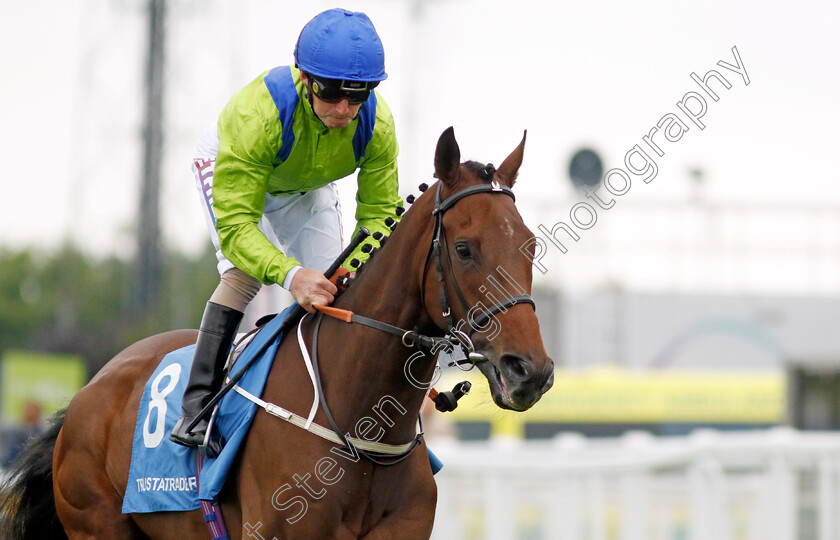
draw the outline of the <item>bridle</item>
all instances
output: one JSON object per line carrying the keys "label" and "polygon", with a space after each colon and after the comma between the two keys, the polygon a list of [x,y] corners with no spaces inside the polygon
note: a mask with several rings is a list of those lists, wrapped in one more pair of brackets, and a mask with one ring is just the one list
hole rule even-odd
{"label": "bridle", "polygon": [[[469,306],[454,274],[451,258],[447,249],[445,249],[446,237],[443,221],[444,215],[459,201],[471,195],[483,193],[498,193],[510,196],[515,202],[515,196],[510,188],[493,179],[490,182],[467,187],[451,195],[442,201],[440,197],[442,182],[438,182],[435,194],[435,205],[432,214],[435,218],[435,226],[431,245],[426,260],[421,288],[421,299],[425,304],[425,293],[423,289],[426,274],[432,260],[434,260],[439,288],[439,300],[441,311],[447,326],[445,339],[455,346],[460,346],[467,361],[453,361],[451,365],[464,369],[461,365],[467,365],[466,371],[473,368],[477,362],[487,361],[486,357],[476,352],[472,337],[475,332],[484,327],[487,322],[498,313],[505,312],[508,308],[520,303],[528,303],[535,309],[533,298],[527,294],[514,295],[493,304],[482,312],[478,317],[471,319]],[[452,281],[453,287],[466,319],[456,324],[446,293],[446,282],[443,267],[445,259]],[[464,321],[470,326],[470,330],[465,332],[459,328]],[[446,259],[442,258],[446,252]]]}
{"label": "bridle", "polygon": [[[470,322],[471,329],[467,333],[460,329],[461,321],[456,325],[446,293],[446,278],[442,265],[445,260],[451,273],[452,284],[466,318],[470,318],[467,302],[454,274],[451,258],[445,249],[446,239],[443,217],[457,202],[469,196],[482,193],[501,194],[509,196],[515,201],[515,197],[511,189],[493,180],[488,183],[477,184],[463,189],[440,201],[441,183],[437,185],[434,210],[435,226],[432,241],[427,256],[421,281],[421,300],[425,306],[424,284],[428,270],[433,259],[439,285],[440,306],[447,328],[444,337],[430,337],[370,318],[358,315],[350,311],[328,306],[314,306],[319,312],[314,322],[311,352],[312,375],[317,395],[324,395],[321,382],[317,351],[318,333],[324,314],[347,322],[360,324],[399,336],[404,346],[411,348],[426,349],[436,352],[441,349],[451,354],[455,347],[460,347],[466,357],[466,361],[453,361],[451,365],[467,370],[488,359],[475,351],[472,336],[476,330],[481,328],[494,316],[519,303],[526,303],[535,308],[533,298],[527,294],[514,295],[495,303]],[[326,401],[322,400],[320,404],[334,433],[343,444],[368,461],[377,465],[393,465],[406,459],[423,439],[422,424],[416,437],[403,450],[386,453],[366,451],[349,441],[335,421]]]}
{"label": "bridle", "polygon": [[[439,286],[439,301],[442,315],[447,326],[443,337],[434,337],[426,336],[412,330],[406,330],[390,324],[356,314],[350,311],[328,306],[312,306],[324,314],[351,323],[356,323],[390,333],[401,337],[402,344],[407,347],[430,350],[434,353],[441,351],[451,353],[458,346],[465,356],[465,360],[454,360],[449,364],[463,370],[471,370],[477,363],[487,361],[486,357],[476,352],[472,337],[475,332],[483,327],[494,316],[519,303],[529,304],[535,309],[533,298],[527,294],[518,294],[496,302],[475,318],[471,317],[467,301],[454,275],[451,258],[445,248],[446,238],[443,220],[445,213],[459,201],[469,196],[482,193],[503,194],[511,197],[515,202],[515,196],[510,188],[493,181],[467,187],[451,195],[442,201],[440,197],[442,182],[437,183],[435,198],[435,204],[432,214],[435,218],[433,237],[428,251],[420,284],[421,301],[428,313],[425,303],[425,279],[433,259]],[[444,260],[452,276],[452,284],[466,318],[456,323],[446,294],[446,279],[443,266]],[[464,322],[471,326],[469,331],[460,330]],[[447,256],[443,257],[445,251]]]}

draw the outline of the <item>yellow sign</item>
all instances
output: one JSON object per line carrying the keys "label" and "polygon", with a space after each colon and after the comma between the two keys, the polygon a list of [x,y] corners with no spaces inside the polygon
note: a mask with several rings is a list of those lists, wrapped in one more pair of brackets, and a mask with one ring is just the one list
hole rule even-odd
{"label": "yellow sign", "polygon": [[502,414],[505,421],[520,423],[530,422],[551,423],[752,423],[769,424],[783,422],[786,404],[785,378],[783,372],[774,370],[736,371],[687,371],[679,370],[635,371],[607,368],[582,370],[556,370],[554,385],[531,410],[521,413],[501,411],[492,403],[486,380],[476,368],[468,373],[450,372],[435,386],[439,390],[450,389],[457,381],[467,379],[473,383],[472,393],[460,400],[457,410],[450,414],[453,421],[487,421],[498,423]]}
{"label": "yellow sign", "polygon": [[25,403],[32,401],[40,405],[44,417],[50,416],[59,409],[65,407],[73,396],[87,382],[87,372],[83,359],[75,355],[54,353],[11,350],[4,354],[0,363],[0,393],[2,393],[2,416],[4,421],[10,423],[19,423]]}

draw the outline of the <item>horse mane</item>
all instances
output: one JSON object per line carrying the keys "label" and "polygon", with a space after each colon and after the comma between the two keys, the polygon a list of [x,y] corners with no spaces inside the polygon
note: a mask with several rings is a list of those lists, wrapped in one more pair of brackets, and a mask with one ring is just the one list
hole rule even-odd
{"label": "horse mane", "polygon": [[[485,164],[474,160],[470,160],[463,163],[463,166],[478,177],[483,183],[490,183],[493,179],[496,169],[492,163]],[[358,276],[372,261],[375,255],[379,252],[379,248],[375,248],[371,250],[368,260],[360,265],[356,270]],[[384,242],[389,236],[385,236],[380,242],[380,246],[384,247]],[[425,191],[425,187],[421,185],[421,191]]]}
{"label": "horse mane", "polygon": [[485,164],[475,161],[470,160],[463,164],[467,169],[475,174],[485,183],[489,183],[491,182],[496,171],[496,168],[491,164]]}

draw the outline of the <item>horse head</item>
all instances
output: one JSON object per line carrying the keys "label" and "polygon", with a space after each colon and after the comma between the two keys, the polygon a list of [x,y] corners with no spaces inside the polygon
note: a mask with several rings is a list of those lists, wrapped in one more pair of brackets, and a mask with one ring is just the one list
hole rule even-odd
{"label": "horse head", "polygon": [[435,191],[435,228],[423,278],[423,301],[428,314],[437,326],[461,338],[470,357],[487,379],[493,399],[499,407],[519,411],[529,409],[553,384],[554,363],[545,350],[530,293],[532,284],[532,264],[518,249],[534,237],[517,210],[512,191],[523,157],[525,137],[496,170],[493,165],[469,161],[461,164],[459,147],[451,127],[440,136],[435,153],[435,176],[440,181],[428,191]]}

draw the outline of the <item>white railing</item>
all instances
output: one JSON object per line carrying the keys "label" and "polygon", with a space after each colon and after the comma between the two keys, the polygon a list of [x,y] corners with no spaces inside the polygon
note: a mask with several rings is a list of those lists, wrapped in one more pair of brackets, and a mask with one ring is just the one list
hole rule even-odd
{"label": "white railing", "polygon": [[436,476],[439,492],[434,539],[547,540],[840,540],[840,433],[799,432],[785,427],[762,431],[732,432],[699,431],[687,437],[656,438],[644,433],[632,433],[617,439],[589,439],[569,433],[545,442],[502,440],[486,443],[462,443],[432,439],[429,446],[444,461],[444,469]]}

